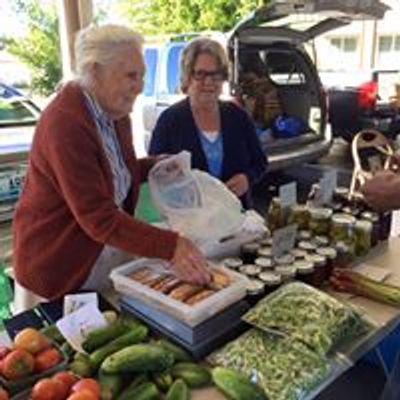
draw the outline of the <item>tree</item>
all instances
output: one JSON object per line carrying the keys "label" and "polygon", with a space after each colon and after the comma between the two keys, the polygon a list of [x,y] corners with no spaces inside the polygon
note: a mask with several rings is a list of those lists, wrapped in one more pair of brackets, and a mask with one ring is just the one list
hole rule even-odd
{"label": "tree", "polygon": [[26,20],[27,28],[27,34],[21,38],[5,38],[6,49],[17,57],[31,69],[32,75],[32,89],[42,94],[47,95],[54,91],[55,86],[61,80],[62,74],[57,13],[56,11],[55,2],[41,2],[38,0],[17,0],[14,4],[15,12]]}
{"label": "tree", "polygon": [[260,0],[150,0],[119,0],[118,5],[121,15],[123,14],[130,22],[133,28],[144,34],[151,34],[149,35],[169,33],[197,32],[207,30],[229,31],[237,23],[239,19],[255,8],[267,1]]}

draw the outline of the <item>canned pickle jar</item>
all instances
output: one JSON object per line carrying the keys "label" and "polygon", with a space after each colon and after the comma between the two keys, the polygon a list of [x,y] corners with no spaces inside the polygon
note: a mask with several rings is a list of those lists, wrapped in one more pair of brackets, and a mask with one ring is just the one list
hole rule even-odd
{"label": "canned pickle jar", "polygon": [[294,266],[290,265],[280,265],[282,266],[277,266],[275,269],[275,273],[277,273],[281,278],[282,283],[286,283],[291,281],[295,279],[296,275],[296,269]]}
{"label": "canned pickle jar", "polygon": [[364,220],[369,221],[372,223],[371,242],[371,246],[376,246],[380,239],[380,227],[379,214],[374,212],[368,211],[366,211],[361,214],[361,219]]}
{"label": "canned pickle jar", "polygon": [[246,265],[242,265],[239,269],[239,272],[245,275],[249,278],[253,278],[257,276],[262,270],[261,267],[251,264],[244,264]]}
{"label": "canned pickle jar", "polygon": [[380,228],[380,240],[384,241],[388,239],[390,235],[392,223],[392,212],[388,211],[379,214]]}
{"label": "canned pickle jar", "polygon": [[260,249],[260,245],[257,243],[246,243],[241,246],[241,257],[243,261],[244,264],[250,264],[254,263],[255,259],[257,258],[259,249]]}
{"label": "canned pickle jar", "polygon": [[297,279],[301,281],[310,285],[313,285],[314,281],[314,273],[315,269],[314,264],[312,261],[307,260],[298,260],[300,261],[296,261],[294,265],[296,269]]}
{"label": "canned pickle jar", "polygon": [[268,246],[264,246],[266,247],[261,247],[258,251],[257,255],[260,257],[272,258],[272,247]]}
{"label": "canned pickle jar", "polygon": [[277,289],[281,284],[281,277],[278,273],[271,272],[267,271],[269,272],[263,272],[259,274],[259,279],[265,284],[264,289],[265,295],[267,295],[271,293]]}
{"label": "canned pickle jar", "polygon": [[295,248],[291,250],[290,249],[290,254],[292,254],[295,258],[295,260],[300,260],[305,258],[308,254],[309,253],[305,250],[299,248]]}
{"label": "canned pickle jar", "polygon": [[326,266],[326,273],[325,280],[329,280],[330,276],[331,276],[332,272],[336,265],[337,255],[337,251],[334,247],[328,246],[326,247],[322,247],[318,248],[316,253],[319,255],[326,257],[327,261]]}
{"label": "canned pickle jar", "polygon": [[290,265],[294,263],[295,259],[295,257],[291,254],[285,254],[278,257],[275,257],[275,263],[278,265]]}
{"label": "canned pickle jar", "polygon": [[265,296],[265,283],[258,279],[249,279],[246,287],[247,297],[247,301],[248,301],[250,305],[254,305]]}
{"label": "canned pickle jar", "polygon": [[273,262],[272,258],[262,257],[257,257],[255,261],[255,265],[261,268],[263,269],[261,270],[272,269],[274,266],[274,260]]}
{"label": "canned pickle jar", "polygon": [[310,217],[309,228],[311,232],[315,235],[329,235],[330,222],[333,212],[330,208],[310,208]]}
{"label": "canned pickle jar", "polygon": [[308,255],[305,259],[305,261],[313,262],[314,268],[313,281],[313,285],[317,287],[321,287],[323,284],[325,280],[326,274],[326,270],[327,258],[324,256],[317,254],[311,254],[313,255]]}
{"label": "canned pickle jar", "polygon": [[298,225],[298,229],[303,230],[307,229],[309,224],[310,214],[309,210],[307,206],[302,204],[295,204],[290,207],[288,217],[288,224],[296,224]]}
{"label": "canned pickle jar", "polygon": [[364,220],[358,220],[355,224],[355,251],[357,256],[362,256],[367,255],[371,248],[371,242],[373,226],[372,222]]}
{"label": "canned pickle jar", "polygon": [[350,247],[347,243],[343,241],[340,241],[336,243],[335,248],[337,252],[337,256],[335,264],[335,267],[341,268],[345,268],[351,263],[353,259],[353,255],[350,249]]}
{"label": "canned pickle jar", "polygon": [[285,225],[283,208],[279,197],[274,197],[272,199],[268,209],[267,215],[268,227],[271,231],[273,231],[282,227]]}
{"label": "canned pickle jar", "polygon": [[230,269],[237,270],[243,265],[243,263],[241,259],[237,257],[230,257],[223,260],[223,264],[228,268]]}
{"label": "canned pickle jar", "polygon": [[336,243],[342,241],[349,245],[350,251],[354,253],[355,239],[355,235],[354,231],[356,220],[353,216],[341,213],[342,214],[335,214],[332,218],[330,233],[331,242]]}
{"label": "canned pickle jar", "polygon": [[298,243],[298,248],[307,252],[308,253],[316,251],[317,247],[315,244],[310,241],[302,241]]}
{"label": "canned pickle jar", "polygon": [[314,243],[317,247],[324,246],[328,246],[330,241],[328,236],[324,236],[318,235],[320,236],[316,236],[310,240],[312,241],[310,242]]}

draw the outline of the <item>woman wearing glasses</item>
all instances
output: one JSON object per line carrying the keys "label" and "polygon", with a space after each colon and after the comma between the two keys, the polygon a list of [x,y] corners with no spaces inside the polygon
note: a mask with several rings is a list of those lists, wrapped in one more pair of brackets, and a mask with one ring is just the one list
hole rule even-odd
{"label": "woman wearing glasses", "polygon": [[216,41],[206,38],[199,38],[191,41],[183,51],[181,61],[181,89],[188,97],[170,107],[161,114],[154,129],[150,145],[150,154],[174,154],[184,150],[190,151],[192,155],[192,167],[205,171],[224,182],[228,188],[242,200],[243,205],[247,208],[251,206],[250,191],[250,186],[262,176],[266,169],[267,162],[257,138],[254,126],[246,112],[232,102],[219,100],[223,83],[228,79],[228,62],[223,47]]}

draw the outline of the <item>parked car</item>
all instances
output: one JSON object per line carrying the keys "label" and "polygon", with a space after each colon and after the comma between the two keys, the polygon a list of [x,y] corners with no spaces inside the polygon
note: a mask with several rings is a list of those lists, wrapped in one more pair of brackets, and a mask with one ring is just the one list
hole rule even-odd
{"label": "parked car", "polygon": [[399,82],[399,70],[372,70],[374,71],[334,72],[328,72],[320,73],[324,84],[327,90],[329,102],[329,120],[332,126],[332,131],[334,136],[341,137],[350,142],[355,134],[361,130],[370,128],[378,130],[392,139],[400,133],[400,117],[398,109],[393,106],[391,97],[395,95],[395,84]]}
{"label": "parked car", "polygon": [[[269,169],[274,170],[291,166],[295,163],[300,163],[315,160],[330,150],[332,138],[328,117],[327,99],[316,68],[305,49],[306,43],[321,34],[349,23],[354,19],[368,18],[381,19],[388,7],[379,1],[361,0],[357,2],[316,0],[312,1],[289,0],[272,2],[257,9],[238,24],[234,28],[224,39],[228,54],[232,76],[228,84],[228,92],[235,99],[241,101],[243,92],[241,85],[246,64],[252,65],[252,59],[257,58],[262,64],[262,74],[270,78],[276,88],[284,114],[301,119],[307,127],[303,134],[290,138],[277,138],[272,135],[262,145],[269,158]],[[182,97],[179,93],[179,57],[186,40],[170,41],[165,45],[145,47],[146,83],[141,108],[144,133],[144,140],[147,145],[158,116],[167,107]]]}

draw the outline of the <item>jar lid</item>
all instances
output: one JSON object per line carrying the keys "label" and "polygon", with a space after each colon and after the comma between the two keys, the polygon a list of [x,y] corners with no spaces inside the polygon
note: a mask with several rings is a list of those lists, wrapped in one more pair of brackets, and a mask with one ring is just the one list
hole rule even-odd
{"label": "jar lid", "polygon": [[289,265],[294,263],[295,259],[295,257],[291,254],[284,254],[284,255],[277,257],[275,257],[275,262],[280,265]]}
{"label": "jar lid", "polygon": [[238,269],[241,265],[242,267],[243,263],[241,259],[237,257],[228,257],[230,258],[226,258],[223,260],[223,264],[227,267],[233,269]]}
{"label": "jar lid", "polygon": [[304,230],[300,230],[298,234],[298,238],[301,240],[310,240],[312,237],[312,233],[310,231]]}
{"label": "jar lid", "polygon": [[267,237],[269,238],[264,238],[259,241],[259,245],[262,247],[265,247],[272,246],[273,239],[271,238],[273,237]]}
{"label": "jar lid", "polygon": [[239,270],[242,274],[244,274],[249,277],[252,277],[258,275],[261,271],[261,267],[251,264],[247,264],[240,267]]}
{"label": "jar lid", "polygon": [[296,269],[298,274],[302,275],[304,274],[313,273],[314,269],[314,265],[312,261],[306,260],[299,260],[301,261],[296,261],[296,263],[294,265]]}
{"label": "jar lid", "polygon": [[377,213],[370,211],[366,211],[361,214],[361,218],[364,220],[367,220],[372,222],[375,223],[379,221],[379,217],[378,213]]}
{"label": "jar lid", "polygon": [[318,247],[322,246],[326,246],[328,245],[330,241],[328,237],[327,236],[317,235],[319,236],[315,236],[312,240],[312,244],[313,243]]}
{"label": "jar lid", "polygon": [[306,261],[310,261],[313,262],[315,267],[321,267],[325,265],[327,261],[327,257],[319,254],[309,254],[305,259]]}
{"label": "jar lid", "polygon": [[316,245],[313,243],[309,241],[300,241],[298,245],[298,249],[299,248],[306,251],[315,251],[316,249]]}
{"label": "jar lid", "polygon": [[260,245],[261,244],[254,242],[250,243],[246,243],[241,246],[242,251],[255,252],[259,251]]}
{"label": "jar lid", "polygon": [[310,208],[310,212],[312,220],[313,219],[320,220],[320,219],[323,220],[329,219],[332,215],[333,213],[332,209],[328,208],[324,208],[320,207],[322,208]]}
{"label": "jar lid", "polygon": [[262,268],[272,268],[274,265],[274,263],[272,259],[268,257],[258,257],[257,259],[256,257],[254,264]]}
{"label": "jar lid", "polygon": [[372,231],[373,225],[371,221],[365,220],[357,220],[355,224],[355,228],[357,231],[370,232]]}
{"label": "jar lid", "polygon": [[264,291],[265,283],[258,279],[249,279],[246,285],[246,290],[249,295],[256,295],[260,294]]}
{"label": "jar lid", "polygon": [[272,248],[270,246],[266,246],[261,248],[258,250],[258,255],[262,257],[266,257],[268,258],[272,257]]}
{"label": "jar lid", "polygon": [[337,256],[337,250],[333,247],[321,247],[317,249],[317,254],[327,257],[330,260],[332,260],[336,258]]}
{"label": "jar lid", "polygon": [[298,248],[293,248],[295,249],[290,250],[290,254],[292,254],[295,258],[296,259],[304,259],[305,257],[308,253],[306,250]]}
{"label": "jar lid", "polygon": [[303,204],[299,204],[297,203],[295,204],[294,204],[290,206],[290,210],[296,212],[302,212],[307,210],[309,208],[305,205]]}
{"label": "jar lid", "polygon": [[264,282],[265,286],[269,286],[267,287],[273,286],[277,286],[281,284],[281,277],[279,274],[272,272],[263,272],[259,274],[259,279]]}
{"label": "jar lid", "polygon": [[336,195],[343,196],[347,196],[349,193],[349,189],[345,187],[341,186],[339,186],[335,188],[334,192]]}
{"label": "jar lid", "polygon": [[350,226],[354,225],[356,221],[356,219],[354,216],[347,214],[343,213],[340,213],[333,215],[332,220],[333,223],[337,225]]}
{"label": "jar lid", "polygon": [[296,274],[296,269],[294,266],[288,265],[283,266],[283,265],[275,268],[275,272],[280,275],[282,279],[294,278]]}

